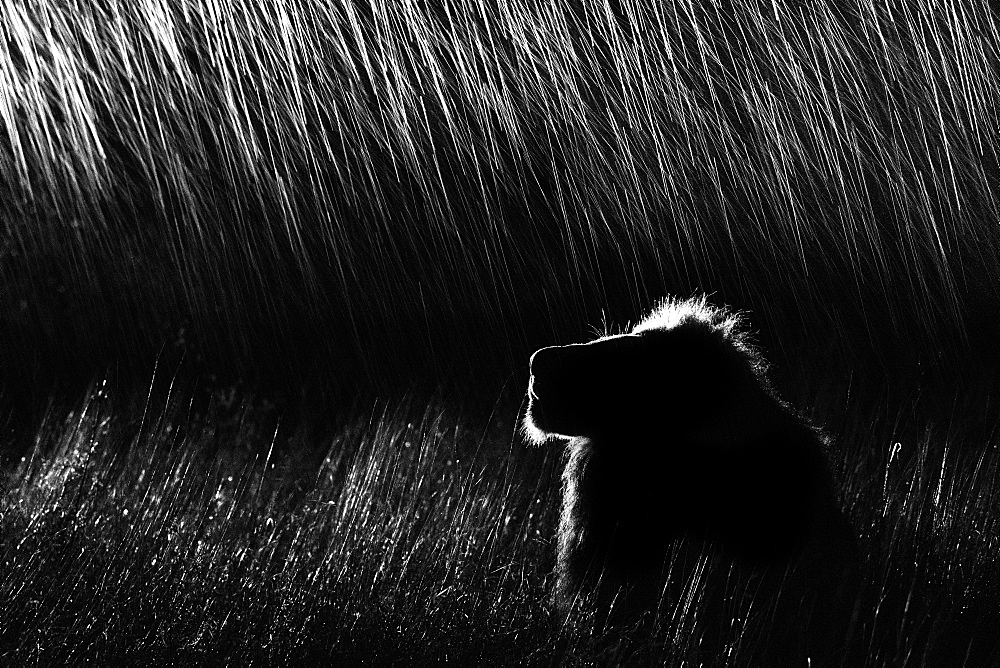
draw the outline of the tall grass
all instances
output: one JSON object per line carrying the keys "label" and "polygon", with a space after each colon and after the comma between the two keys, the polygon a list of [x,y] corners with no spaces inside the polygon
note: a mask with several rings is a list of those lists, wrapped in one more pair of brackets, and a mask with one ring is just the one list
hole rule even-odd
{"label": "tall grass", "polygon": [[140,425],[121,425],[99,394],[92,394],[76,411],[52,418],[41,430],[37,447],[8,479],[3,504],[3,643],[5,662],[78,663],[86,659],[142,661],[180,660],[283,663],[326,656],[349,662],[448,658],[456,661],[505,657],[509,648],[530,647],[544,621],[544,556],[548,541],[541,533],[550,490],[532,488],[513,464],[479,452],[480,440],[437,409],[377,409],[336,436],[318,467],[300,449],[278,454],[255,415],[243,415],[233,427],[241,435],[220,450],[212,432],[221,424],[219,410],[210,420],[185,422],[183,402]]}
{"label": "tall grass", "polygon": [[[459,403],[489,402],[537,346],[576,338],[588,322],[631,319],[662,293],[717,292],[716,300],[752,310],[781,382],[805,368],[795,402],[825,411],[842,445],[845,498],[868,555],[855,654],[873,665],[998,661],[987,639],[998,615],[997,438],[988,416],[997,367],[997,163],[1000,31],[991,8],[955,1],[886,3],[617,2],[399,3],[299,0],[4,1],[0,8],[0,407],[0,439],[35,439],[23,461],[5,471],[0,521],[0,650],[5,661],[28,662],[341,659],[569,662],[618,658],[704,659],[698,592],[714,579],[712,562],[677,574],[684,597],[653,643],[551,627],[545,607],[558,457],[522,448],[512,429],[471,434]],[[322,419],[277,421],[278,409],[234,391],[207,401],[139,387],[157,357],[220,373],[215,383],[279,384],[321,415],[329,397],[382,402],[331,430]],[[90,377],[109,368],[120,396],[98,387],[70,409],[49,397],[52,378]],[[465,394],[423,410],[414,397],[458,379]],[[735,624],[715,660],[736,662],[752,649]]]}
{"label": "tall grass", "polygon": [[[548,614],[557,492],[557,452],[523,448],[511,425],[472,430],[445,410],[409,401],[360,413],[311,448],[283,431],[274,414],[240,398],[218,399],[203,415],[193,414],[184,392],[151,404],[139,419],[127,419],[101,386],[69,412],[50,411],[33,450],[5,477],[0,511],[0,656],[5,663],[72,664],[94,661],[298,664],[303,661],[495,664],[679,661],[708,665],[738,665],[756,649],[747,621],[764,602],[731,591],[725,619],[706,618],[706,593],[734,582],[725,565],[697,553],[685,566],[680,551],[671,596],[654,639],[595,632],[584,625],[558,628]],[[892,441],[892,425],[857,422],[843,432],[837,463],[843,474],[845,506],[859,529],[865,559],[858,622],[847,656],[850,666],[988,665],[1000,659],[993,638],[1000,592],[1000,494],[996,437],[969,459],[951,441],[957,432]]]}
{"label": "tall grass", "polygon": [[906,332],[913,361],[935,361],[943,342],[993,333],[980,311],[997,305],[986,289],[1000,277],[995,253],[998,25],[987,6],[955,2],[762,4],[749,2],[625,2],[401,3],[276,0],[260,3],[149,0],[139,3],[6,2],[0,42],[2,209],[9,230],[3,248],[6,326],[46,352],[111,364],[122,349],[154,354],[165,341],[203,345],[207,359],[226,358],[244,372],[331,353],[341,372],[384,379],[402,360],[418,369],[506,365],[543,340],[574,335],[605,310],[614,320],[631,316],[663,292],[718,291],[725,302],[754,309],[794,352],[845,336],[844,354],[895,352],[893,332]]}

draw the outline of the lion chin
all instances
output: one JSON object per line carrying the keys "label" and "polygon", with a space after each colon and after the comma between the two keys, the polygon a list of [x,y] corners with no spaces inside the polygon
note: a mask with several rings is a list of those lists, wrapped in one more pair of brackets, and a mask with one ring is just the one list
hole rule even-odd
{"label": "lion chin", "polygon": [[558,433],[553,427],[541,401],[531,392],[529,384],[529,396],[528,407],[522,425],[522,432],[529,443],[538,446],[544,445],[554,441],[564,441],[572,439],[572,435]]}

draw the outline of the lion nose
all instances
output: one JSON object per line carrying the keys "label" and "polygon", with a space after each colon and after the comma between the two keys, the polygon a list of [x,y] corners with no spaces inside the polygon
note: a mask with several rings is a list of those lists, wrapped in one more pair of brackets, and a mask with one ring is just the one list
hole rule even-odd
{"label": "lion nose", "polygon": [[529,365],[532,376],[552,380],[565,377],[569,374],[573,374],[577,367],[581,366],[581,361],[578,354],[583,350],[583,346],[575,344],[564,346],[552,346],[539,349],[531,356]]}
{"label": "lion nose", "polygon": [[547,347],[538,350],[532,354],[529,363],[530,371],[533,376],[546,376],[553,368],[558,366],[558,348],[554,347]]}
{"label": "lion nose", "polygon": [[543,388],[547,384],[551,384],[558,375],[557,370],[559,366],[559,355],[556,348],[551,347],[539,349],[531,356],[529,364],[531,376],[529,383],[529,393],[537,400],[543,395],[549,393]]}

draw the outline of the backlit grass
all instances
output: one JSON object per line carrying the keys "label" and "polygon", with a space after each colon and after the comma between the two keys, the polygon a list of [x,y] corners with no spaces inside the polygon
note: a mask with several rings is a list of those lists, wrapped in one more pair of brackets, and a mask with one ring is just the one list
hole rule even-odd
{"label": "backlit grass", "polygon": [[[217,405],[204,416],[191,416],[179,395],[147,410],[144,421],[126,421],[112,411],[113,401],[99,388],[68,414],[50,414],[35,447],[7,477],[0,507],[2,578],[0,582],[0,656],[9,663],[180,662],[289,664],[305,661],[489,664],[664,660],[735,666],[755,648],[739,617],[722,621],[723,641],[703,638],[706,620],[698,617],[702,593],[726,580],[726,568],[710,559],[676,573],[679,595],[668,607],[653,641],[554,626],[547,602],[557,495],[557,453],[525,448],[505,427],[472,431],[435,403],[423,408],[412,401],[359,413],[324,444],[326,456],[310,460],[302,443],[288,452],[289,438],[266,412],[228,411]],[[998,658],[991,636],[1000,584],[997,441],[983,442],[979,457],[961,457],[949,438],[927,434],[912,442],[879,439],[892,428],[882,424],[848,431],[841,454],[846,506],[859,530],[865,563],[858,626],[846,659],[853,666],[984,665]],[[214,436],[228,414],[235,437],[220,446]]]}
{"label": "backlit grass", "polygon": [[[0,663],[341,662],[569,663],[608,660],[737,663],[754,649],[735,608],[710,650],[698,597],[721,575],[711,559],[677,571],[679,592],[654,641],[554,628],[547,607],[559,453],[528,449],[517,438],[514,387],[532,349],[577,340],[588,324],[628,321],[665,294],[714,293],[713,301],[751,310],[780,386],[832,428],[847,508],[861,536],[865,575],[850,663],[888,666],[1000,664],[991,640],[1000,620],[995,384],[1000,273],[997,200],[1000,31],[994,11],[980,3],[938,2],[592,2],[448,2],[168,0],[3,2],[0,16],[0,420],[0,454],[7,458],[0,507]],[[215,393],[144,386],[154,365],[181,361]],[[83,395],[75,392],[97,374],[111,379]]]}

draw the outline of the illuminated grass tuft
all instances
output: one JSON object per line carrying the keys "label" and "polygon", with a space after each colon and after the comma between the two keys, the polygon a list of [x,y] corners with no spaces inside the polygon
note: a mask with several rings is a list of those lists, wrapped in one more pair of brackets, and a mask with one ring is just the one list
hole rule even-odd
{"label": "illuminated grass tuft", "polygon": [[[0,658],[9,663],[151,662],[184,661],[289,664],[311,661],[402,663],[442,661],[500,664],[603,661],[706,661],[711,665],[736,665],[756,647],[757,637],[745,634],[747,616],[759,605],[736,590],[726,608],[730,621],[701,618],[706,594],[732,578],[722,565],[680,546],[671,598],[654,639],[593,633],[585,623],[557,630],[549,614],[558,454],[508,442],[514,426],[475,433],[432,403],[423,411],[412,401],[358,415],[337,431],[325,457],[311,461],[300,443],[294,450],[267,412],[237,412],[238,421],[225,426],[219,405],[202,416],[183,415],[188,402],[178,395],[148,410],[142,422],[126,420],[100,388],[69,414],[49,414],[33,451],[6,478],[0,509]],[[857,625],[848,656],[853,665],[904,666],[946,660],[952,665],[986,665],[999,659],[988,631],[998,618],[998,461],[992,440],[978,458],[963,458],[932,435],[881,450],[873,440],[892,428],[881,423],[844,450],[845,503],[859,528],[866,563]],[[216,435],[225,427],[240,437],[220,443]]]}

